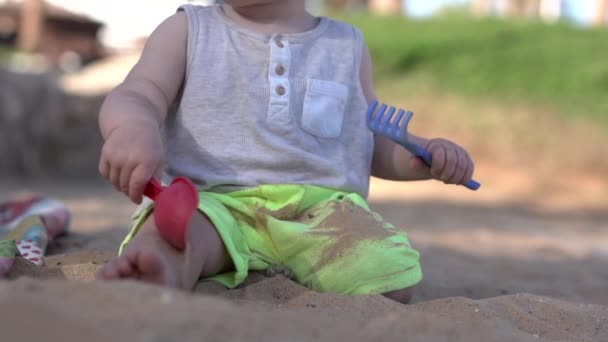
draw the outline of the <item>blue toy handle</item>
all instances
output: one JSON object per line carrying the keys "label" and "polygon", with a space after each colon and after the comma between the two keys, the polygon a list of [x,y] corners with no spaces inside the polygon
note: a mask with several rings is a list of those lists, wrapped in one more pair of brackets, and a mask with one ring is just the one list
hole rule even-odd
{"label": "blue toy handle", "polygon": [[474,191],[478,190],[480,187],[480,183],[472,179],[463,185],[467,188]]}
{"label": "blue toy handle", "polygon": [[416,156],[422,158],[426,165],[430,167],[432,163],[432,155],[425,149],[421,146],[417,146]]}
{"label": "blue toy handle", "polygon": [[[416,156],[422,158],[428,167],[432,164],[432,157],[431,153],[430,153],[421,146],[417,146]],[[472,179],[463,185],[467,188],[474,191],[478,190],[480,187],[480,183]]]}

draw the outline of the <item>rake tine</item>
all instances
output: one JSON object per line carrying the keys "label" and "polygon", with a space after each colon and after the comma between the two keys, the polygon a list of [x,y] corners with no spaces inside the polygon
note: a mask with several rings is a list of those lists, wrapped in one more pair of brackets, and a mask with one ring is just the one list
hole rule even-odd
{"label": "rake tine", "polygon": [[387,107],[387,105],[386,104],[382,104],[377,113],[377,115],[374,121],[375,128],[376,127],[380,127],[381,121],[386,111]]}
{"label": "rake tine", "polygon": [[385,117],[387,117],[386,118],[383,123],[383,127],[388,126],[389,126],[392,118],[393,117],[396,110],[396,108],[391,106],[389,109],[389,110]]}
{"label": "rake tine", "polygon": [[373,100],[368,109],[367,114],[367,121],[369,125],[372,122],[374,113],[377,107],[378,103],[378,101],[377,100]]}
{"label": "rake tine", "polygon": [[407,111],[403,120],[402,129],[407,130],[409,123],[413,116],[413,112],[409,111]]}
{"label": "rake tine", "polygon": [[399,130],[400,124],[401,121],[405,113],[405,111],[401,109],[398,112],[397,116],[391,127],[393,129],[397,131]]}

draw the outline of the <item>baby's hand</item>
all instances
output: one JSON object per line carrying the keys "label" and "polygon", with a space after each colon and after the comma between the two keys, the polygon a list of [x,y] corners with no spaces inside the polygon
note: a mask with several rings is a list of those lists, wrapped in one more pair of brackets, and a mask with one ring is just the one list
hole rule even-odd
{"label": "baby's hand", "polygon": [[121,126],[113,130],[108,136],[103,147],[100,160],[99,169],[102,176],[110,181],[116,189],[124,193],[135,203],[141,203],[144,190],[147,184],[163,165],[164,151],[158,125],[153,122],[140,121],[136,123]]}
{"label": "baby's hand", "polygon": [[[465,149],[450,141],[438,138],[429,140],[424,146],[427,151],[431,153],[432,157],[432,164],[430,168],[430,175],[435,179],[440,180],[447,184],[465,184],[472,178],[474,170],[474,164],[468,153]],[[414,169],[419,169],[427,166],[421,158],[413,157],[410,165]]]}

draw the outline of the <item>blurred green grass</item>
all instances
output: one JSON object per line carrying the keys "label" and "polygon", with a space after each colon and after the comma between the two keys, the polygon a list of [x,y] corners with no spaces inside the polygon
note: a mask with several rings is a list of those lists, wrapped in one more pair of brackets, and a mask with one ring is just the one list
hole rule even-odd
{"label": "blurred green grass", "polygon": [[548,106],[570,118],[582,118],[608,126],[608,30],[582,29],[563,23],[551,25],[530,21],[509,21],[494,19],[480,19],[461,16],[444,16],[426,20],[413,20],[400,17],[378,17],[362,14],[344,16],[340,18],[362,29],[373,58],[376,84],[388,91],[383,94],[392,98],[398,95],[397,90],[411,94],[419,88],[458,93],[466,97],[491,99],[501,103],[514,102]]}

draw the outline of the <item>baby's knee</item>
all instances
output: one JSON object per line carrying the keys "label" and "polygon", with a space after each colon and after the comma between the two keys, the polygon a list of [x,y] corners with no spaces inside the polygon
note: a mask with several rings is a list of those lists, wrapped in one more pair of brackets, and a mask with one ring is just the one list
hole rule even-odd
{"label": "baby's knee", "polygon": [[382,294],[388,298],[404,304],[406,304],[410,303],[413,296],[415,287],[413,286],[411,287],[386,293]]}

